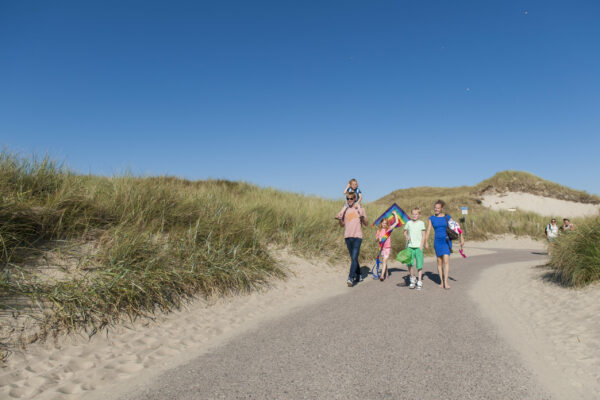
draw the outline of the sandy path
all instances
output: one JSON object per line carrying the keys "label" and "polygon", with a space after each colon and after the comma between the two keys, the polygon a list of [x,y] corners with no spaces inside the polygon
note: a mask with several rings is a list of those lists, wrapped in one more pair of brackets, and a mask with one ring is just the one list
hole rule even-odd
{"label": "sandy path", "polygon": [[561,399],[600,399],[600,285],[578,290],[563,288],[542,278],[548,271],[529,262],[520,262],[495,266],[484,271],[471,293],[486,315],[490,316],[499,331],[522,356],[531,371],[535,371],[541,382]]}
{"label": "sandy path", "polygon": [[157,377],[152,385],[123,395],[122,399],[218,399],[222,398],[351,399],[377,398],[430,399],[544,399],[551,398],[524,365],[518,353],[499,335],[493,325],[466,293],[481,272],[502,260],[538,262],[544,257],[529,250],[506,250],[500,256],[494,253],[461,259],[453,257],[452,290],[446,291],[436,286],[433,261],[427,262],[425,283],[423,291],[409,290],[405,284],[406,270],[396,267],[387,282],[367,281],[341,295],[333,297],[268,323]]}
{"label": "sandy path", "polygon": [[[468,244],[466,261],[453,257],[454,290],[446,297],[428,281],[420,294],[400,286],[405,272],[396,272],[390,281],[383,283],[368,281],[353,289],[343,286],[347,266],[329,267],[283,254],[295,276],[285,282],[275,282],[273,287],[260,293],[224,299],[210,305],[198,300],[179,312],[158,316],[156,322],[140,321],[131,326],[111,329],[108,336],[60,338],[56,343],[31,345],[27,353],[14,355],[0,372],[0,398],[111,399],[129,391],[138,392],[167,374],[197,360],[202,360],[198,369],[206,370],[205,363],[215,370],[228,375],[226,357],[221,360],[220,353],[230,347],[263,349],[258,360],[267,359],[281,363],[281,348],[275,347],[270,355],[262,342],[253,341],[256,333],[266,330],[274,332],[287,324],[294,328],[288,336],[297,338],[289,353],[304,359],[297,351],[298,342],[303,349],[324,335],[320,327],[344,319],[343,315],[349,307],[354,315],[368,315],[356,337],[361,357],[346,360],[344,354],[331,354],[327,349],[332,346],[344,352],[332,338],[325,345],[325,350],[306,361],[319,364],[323,358],[331,357],[343,365],[356,363],[363,380],[374,380],[387,388],[390,378],[397,379],[403,391],[377,389],[375,397],[387,397],[391,392],[402,398],[411,398],[406,394],[423,395],[412,388],[406,389],[404,383],[411,382],[416,386],[424,385],[433,393],[449,398],[446,392],[431,391],[433,376],[453,386],[450,377],[438,371],[438,367],[463,370],[465,366],[448,359],[435,368],[434,360],[439,338],[413,349],[414,345],[403,340],[424,335],[434,338],[434,320],[445,318],[436,302],[452,300],[447,306],[461,306],[463,313],[456,318],[460,323],[443,326],[442,331],[453,331],[452,337],[463,337],[476,342],[478,333],[492,344],[494,352],[482,347],[477,355],[457,354],[482,370],[471,373],[481,378],[488,390],[499,390],[510,398],[534,398],[533,393],[542,394],[536,382],[540,383],[559,398],[571,388],[582,393],[598,393],[600,362],[600,327],[598,321],[599,289],[567,290],[539,280],[540,270],[528,267],[539,264],[543,256],[529,254],[537,260],[510,266],[486,268],[493,264],[511,263],[511,259],[494,253],[502,249],[543,249],[544,242],[506,237],[499,240]],[[409,352],[412,358],[392,367],[395,372],[382,372],[380,377],[364,361],[390,358],[393,350],[398,354]],[[384,329],[387,346],[379,347],[377,339],[381,335],[372,324],[378,310],[385,310],[386,318],[393,317],[399,324]],[[506,383],[512,375],[511,368],[518,372],[515,380],[525,386],[510,392],[502,392],[500,381]],[[509,371],[508,375],[497,378],[482,377],[481,371],[495,372],[494,367]],[[421,364],[429,367],[421,373],[428,379],[421,381],[405,371],[416,373]],[[426,269],[434,279],[435,264],[428,258]],[[275,344],[287,343],[285,336],[270,337]],[[418,325],[408,324],[412,315],[421,320]],[[308,343],[298,332],[312,333]],[[283,360],[292,365],[298,361],[293,357]],[[307,382],[321,379],[310,374]],[[285,377],[277,374],[279,383],[285,383]],[[355,295],[364,290],[366,298]],[[470,388],[470,398],[478,398]],[[248,381],[256,380],[258,376],[249,376]],[[468,378],[474,387],[480,384]],[[445,343],[453,348],[454,340]],[[464,295],[470,287],[471,297]],[[328,372],[319,368],[326,378]],[[359,392],[368,397],[373,393]],[[334,384],[323,382],[329,388]]]}

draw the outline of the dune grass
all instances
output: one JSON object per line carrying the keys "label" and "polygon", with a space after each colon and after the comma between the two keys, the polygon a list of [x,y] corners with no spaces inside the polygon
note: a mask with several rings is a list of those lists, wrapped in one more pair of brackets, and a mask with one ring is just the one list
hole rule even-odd
{"label": "dune grass", "polygon": [[584,203],[596,204],[600,204],[600,197],[586,192],[572,189],[567,187],[538,177],[528,172],[507,170],[497,173],[491,178],[481,182],[473,188],[473,192],[480,194],[485,192],[491,189],[497,192],[523,192],[553,198]]}
{"label": "dune grass", "polygon": [[562,233],[551,243],[551,253],[549,265],[554,270],[554,276],[558,282],[566,286],[575,287],[581,287],[600,280],[600,217],[597,217],[588,219],[584,222],[579,224],[575,230]]}
{"label": "dune grass", "polygon": [[[125,316],[131,318],[177,307],[187,298],[250,291],[286,274],[285,267],[274,262],[270,248],[287,248],[304,256],[323,258],[324,263],[339,258],[345,261],[346,255],[341,229],[333,218],[344,203],[257,187],[244,183],[214,180],[192,182],[170,177],[141,177],[125,176],[110,178],[74,174],[49,159],[29,160],[2,153],[0,162],[0,308],[13,296],[28,296],[33,304],[42,304],[44,311],[42,334],[85,326],[93,331]],[[68,246],[72,265],[59,264],[49,275],[40,268],[50,258],[59,258],[67,253]],[[375,242],[368,241],[363,248],[363,257],[374,258]]]}

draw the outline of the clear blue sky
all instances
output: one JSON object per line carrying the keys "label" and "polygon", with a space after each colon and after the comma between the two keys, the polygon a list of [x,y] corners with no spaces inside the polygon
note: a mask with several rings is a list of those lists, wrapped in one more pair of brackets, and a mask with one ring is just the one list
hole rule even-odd
{"label": "clear blue sky", "polygon": [[524,170],[559,183],[600,195],[600,23],[600,2],[594,1],[270,1],[0,1],[0,146],[25,155],[46,153],[78,172],[111,175],[128,171],[143,175],[174,175],[190,179],[223,178],[338,199],[348,179],[356,176],[368,202],[397,189],[415,186],[453,186],[476,183],[504,169]]}

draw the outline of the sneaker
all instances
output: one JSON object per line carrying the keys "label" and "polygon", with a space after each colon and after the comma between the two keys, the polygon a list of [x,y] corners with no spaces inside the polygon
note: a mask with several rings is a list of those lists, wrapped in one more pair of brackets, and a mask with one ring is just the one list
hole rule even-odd
{"label": "sneaker", "polygon": [[348,279],[347,281],[347,285],[348,287],[352,287],[354,285],[352,281],[353,280]]}
{"label": "sneaker", "polygon": [[410,277],[410,283],[409,287],[410,289],[414,289],[415,288],[416,278],[414,277]]}
{"label": "sneaker", "polygon": [[419,280],[418,282],[417,280],[416,286],[416,290],[420,290],[422,289],[422,285],[423,285],[421,280]]}

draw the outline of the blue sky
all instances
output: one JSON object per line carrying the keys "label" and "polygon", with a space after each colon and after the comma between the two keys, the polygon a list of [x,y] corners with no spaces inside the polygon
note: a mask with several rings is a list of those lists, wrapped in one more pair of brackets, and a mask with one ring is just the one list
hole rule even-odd
{"label": "blue sky", "polygon": [[600,142],[600,4],[595,1],[313,1],[2,1],[0,8],[0,146],[24,155],[47,154],[81,173],[112,175],[128,171],[142,175],[173,175],[192,179],[223,178],[338,199],[349,177],[357,177],[368,202],[405,187],[473,185],[505,169],[523,170],[574,188],[600,194],[598,153]]}

